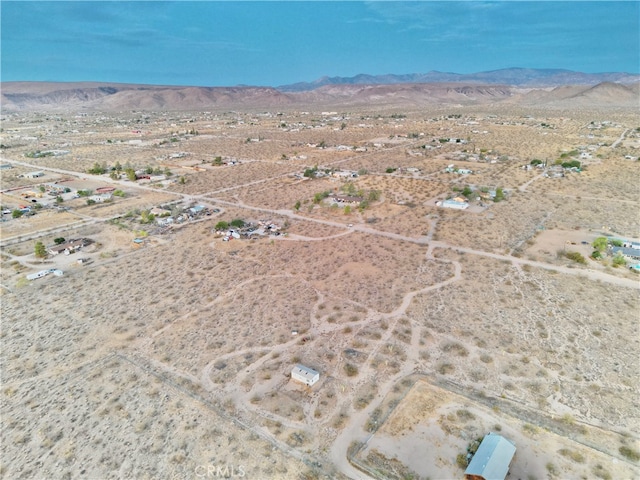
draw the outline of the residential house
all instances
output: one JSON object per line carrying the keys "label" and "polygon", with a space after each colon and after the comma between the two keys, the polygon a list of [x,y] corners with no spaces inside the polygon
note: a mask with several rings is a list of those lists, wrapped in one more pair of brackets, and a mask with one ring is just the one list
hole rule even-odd
{"label": "residential house", "polygon": [[86,239],[82,238],[83,239],[75,239],[59,244],[48,247],[49,254],[53,255],[57,255],[64,252],[66,254],[72,253],[78,250],[87,244]]}
{"label": "residential house", "polygon": [[104,203],[102,202],[108,201],[112,199],[112,194],[110,193],[102,193],[104,194],[93,195],[89,197],[88,196],[88,200],[91,200],[97,203]]}
{"label": "residential house", "polygon": [[640,249],[633,248],[629,247],[611,247],[611,254],[616,255],[619,253],[626,257],[630,259],[636,260],[640,260]]}

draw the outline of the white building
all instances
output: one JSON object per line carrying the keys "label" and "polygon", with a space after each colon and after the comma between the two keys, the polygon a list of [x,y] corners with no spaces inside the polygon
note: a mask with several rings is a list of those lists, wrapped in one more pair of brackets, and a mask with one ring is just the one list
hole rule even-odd
{"label": "white building", "polygon": [[296,380],[309,386],[314,385],[319,379],[319,372],[316,371],[308,367],[298,364],[292,370],[291,375],[292,379]]}
{"label": "white building", "polygon": [[90,196],[88,199],[93,201],[97,203],[104,203],[102,202],[108,201],[112,199],[112,194],[110,193],[102,193],[104,194],[99,194]]}
{"label": "white building", "polygon": [[462,202],[452,199],[447,199],[449,200],[440,201],[436,202],[436,205],[439,206],[446,208],[459,209],[463,210],[468,208],[470,203],[466,202]]}
{"label": "white building", "polygon": [[44,172],[40,171],[34,171],[36,172],[31,172],[23,174],[22,177],[27,178],[32,178],[30,179],[42,177],[44,176]]}

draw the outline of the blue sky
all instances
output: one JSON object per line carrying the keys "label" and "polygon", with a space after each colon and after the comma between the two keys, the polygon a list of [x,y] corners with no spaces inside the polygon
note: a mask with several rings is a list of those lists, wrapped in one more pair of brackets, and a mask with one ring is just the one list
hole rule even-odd
{"label": "blue sky", "polygon": [[203,86],[278,85],[314,80],[322,76],[352,76],[357,74],[424,73],[432,70],[468,73],[512,67],[561,68],[586,72],[640,72],[640,2],[562,2],[540,1],[531,2],[431,1],[317,2],[180,1],[42,2],[1,0],[1,80],[6,81],[94,81]]}

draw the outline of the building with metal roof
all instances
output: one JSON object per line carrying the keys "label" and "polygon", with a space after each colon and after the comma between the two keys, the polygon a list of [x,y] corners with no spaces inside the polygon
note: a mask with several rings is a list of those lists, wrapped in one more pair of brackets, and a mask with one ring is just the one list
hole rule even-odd
{"label": "building with metal roof", "polygon": [[305,384],[311,386],[316,383],[319,379],[320,373],[308,367],[298,364],[292,369],[291,376],[293,379]]}
{"label": "building with metal roof", "polygon": [[516,451],[515,445],[505,438],[498,434],[490,433],[485,436],[465,471],[465,480],[504,480],[508,474],[510,465]]}

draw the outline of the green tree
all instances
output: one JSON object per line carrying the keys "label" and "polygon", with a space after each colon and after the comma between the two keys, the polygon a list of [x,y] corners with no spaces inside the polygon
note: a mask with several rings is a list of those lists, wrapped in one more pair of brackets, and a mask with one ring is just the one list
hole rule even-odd
{"label": "green tree", "polygon": [[125,173],[127,177],[130,181],[135,181],[137,180],[137,176],[135,170],[132,168],[126,168],[125,171]]}
{"label": "green tree", "polygon": [[237,228],[242,228],[245,224],[245,222],[241,219],[237,218],[239,219],[235,219],[230,222],[230,225]]}
{"label": "green tree", "polygon": [[496,193],[494,198],[494,202],[498,202],[504,200],[505,197],[504,192],[502,188],[498,187],[497,189],[496,187]]}
{"label": "green tree", "polygon": [[44,193],[46,189],[44,185],[40,185],[39,188],[40,192]]}
{"label": "green tree", "polygon": [[222,157],[220,156],[216,156],[212,162],[212,164],[215,166],[220,166],[223,164]]}
{"label": "green tree", "polygon": [[125,196],[125,192],[120,189],[116,189],[112,194],[114,196],[123,197]]}
{"label": "green tree", "polygon": [[598,237],[593,241],[592,245],[595,250],[599,252],[602,252],[606,250],[608,243],[608,241],[606,237]]}
{"label": "green tree", "polygon": [[113,168],[116,172],[120,172],[122,169],[123,168],[119,161],[118,160]]}
{"label": "green tree", "polygon": [[148,224],[153,222],[155,219],[155,215],[150,213],[150,212],[151,211],[145,210],[141,212],[141,218],[140,223],[144,224]]}
{"label": "green tree", "polygon": [[55,198],[55,203],[58,204],[62,204],[64,201],[63,197],[59,195]]}
{"label": "green tree", "polygon": [[351,206],[347,205],[346,205],[343,210],[345,215],[349,215],[351,212]]}
{"label": "green tree", "polygon": [[301,202],[299,201],[297,201],[294,206],[294,208],[296,211],[300,211],[299,210],[301,206]]}
{"label": "green tree", "polygon": [[317,172],[317,166],[314,167],[305,169],[304,173],[303,174],[304,177],[311,178],[315,177],[315,176]]}
{"label": "green tree", "polygon": [[228,230],[229,226],[228,222],[224,221],[220,221],[215,225],[215,229],[219,231],[223,231]]}
{"label": "green tree", "polygon": [[35,245],[34,252],[36,257],[41,259],[47,257],[47,251],[45,245],[40,241],[39,241],[35,243]]}
{"label": "green tree", "polygon": [[319,192],[314,195],[313,202],[314,204],[318,204],[324,199],[328,197],[330,192],[325,191],[323,192]]}
{"label": "green tree", "polygon": [[24,212],[20,211],[22,210],[14,209],[12,212],[12,218],[17,219],[15,218],[20,218],[23,214]]}
{"label": "green tree", "polygon": [[63,237],[58,237],[54,239],[54,243],[57,245],[59,245],[65,242],[65,238]]}
{"label": "green tree", "polygon": [[101,165],[96,162],[92,168],[88,170],[88,173],[99,175],[105,173],[106,171],[106,167],[105,165]]}
{"label": "green tree", "polygon": [[179,183],[182,185],[186,184],[186,178],[183,176],[181,176],[179,180]]}

